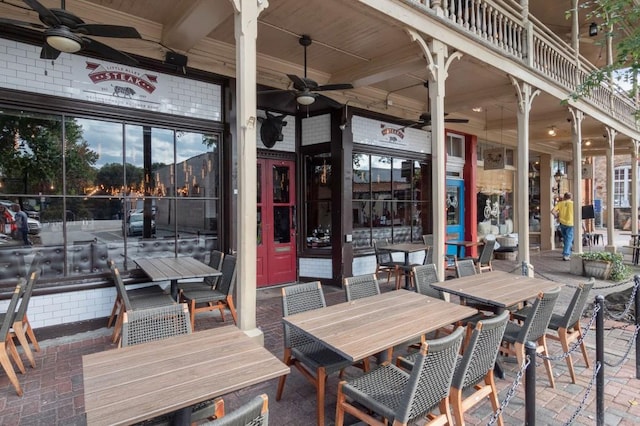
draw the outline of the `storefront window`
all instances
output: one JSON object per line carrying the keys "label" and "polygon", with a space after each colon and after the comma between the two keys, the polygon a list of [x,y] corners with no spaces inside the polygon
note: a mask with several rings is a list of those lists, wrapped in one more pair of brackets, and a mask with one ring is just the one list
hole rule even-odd
{"label": "storefront window", "polygon": [[331,156],[327,153],[321,154],[309,155],[305,156],[305,186],[306,190],[305,194],[306,226],[305,231],[307,248],[331,248],[331,187],[332,175]]}
{"label": "storefront window", "polygon": [[[149,255],[149,240],[164,242],[152,246],[169,254],[184,254],[205,260],[210,249],[217,245],[219,197],[219,144],[217,135],[67,116],[50,116],[3,109],[0,118],[2,132],[0,136],[0,197],[5,204],[18,203],[28,214],[32,247],[44,255],[47,266],[43,270],[42,279],[83,274],[107,272],[106,259],[113,259],[122,269],[132,268],[136,257]],[[1,236],[0,256],[23,246],[23,241],[10,232]],[[25,257],[34,252],[28,247]]]}
{"label": "storefront window", "polygon": [[427,204],[430,199],[430,173],[426,163],[414,160],[358,153],[353,155],[352,165],[353,187],[353,241],[356,248],[371,247],[372,239],[385,239],[393,243],[416,241],[421,241],[423,233],[430,233],[431,214]]}
{"label": "storefront window", "polygon": [[488,235],[502,235],[509,234],[514,232],[513,218],[513,193],[514,171],[509,169],[489,170],[485,170],[479,167],[477,180],[478,190],[476,198],[477,202],[478,238],[481,239]]}

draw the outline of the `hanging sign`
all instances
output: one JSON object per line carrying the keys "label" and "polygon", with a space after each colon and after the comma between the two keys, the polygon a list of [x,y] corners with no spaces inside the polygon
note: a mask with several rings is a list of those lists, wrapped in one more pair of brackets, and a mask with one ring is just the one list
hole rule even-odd
{"label": "hanging sign", "polygon": [[491,149],[485,149],[483,152],[484,170],[496,170],[505,168],[505,160],[506,154],[504,148],[493,148]]}

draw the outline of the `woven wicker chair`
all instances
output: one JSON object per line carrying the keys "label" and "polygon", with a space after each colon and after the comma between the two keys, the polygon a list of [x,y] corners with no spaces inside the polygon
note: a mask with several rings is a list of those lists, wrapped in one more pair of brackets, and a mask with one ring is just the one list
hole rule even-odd
{"label": "woven wicker chair", "polygon": [[381,293],[377,280],[376,274],[368,274],[352,277],[343,278],[343,286],[345,293],[345,297],[347,302],[365,297],[377,295]]}
{"label": "woven wicker chair", "polygon": [[[546,333],[546,337],[560,342],[564,352],[569,352],[570,345],[574,342],[582,339],[582,333],[579,321],[585,308],[590,292],[594,285],[595,280],[592,277],[588,282],[579,284],[564,314],[552,314],[549,323],[548,328],[557,332],[557,334]],[[512,314],[513,318],[520,320],[524,320],[530,313],[531,307],[528,306]],[[570,355],[565,358],[572,382],[576,384],[572,358]],[[588,356],[585,344],[583,340],[580,345],[586,368],[590,367]]]}
{"label": "woven wicker chair", "polygon": [[387,240],[377,240],[373,239],[373,245],[375,253],[377,265],[375,274],[378,276],[382,273],[386,272],[387,276],[387,283],[389,282],[392,274],[398,274],[398,267],[404,265],[404,262],[394,261],[391,252],[383,249],[384,245],[388,244]]}
{"label": "woven wicker chair", "polygon": [[478,273],[475,263],[473,259],[456,259],[455,262],[456,275],[458,278],[463,277],[475,275]]}
{"label": "woven wicker chair", "polygon": [[[216,420],[209,422],[201,423],[201,425],[214,426],[268,426],[268,397],[265,393],[254,398],[245,404],[228,414],[224,414],[224,404],[222,404],[222,415],[219,415]],[[220,398],[215,401],[223,401]],[[191,421],[195,421],[193,415]]]}
{"label": "woven wicker chair", "polygon": [[[501,350],[505,355],[515,354],[519,365],[523,364],[525,357],[525,342],[530,341],[537,342],[536,352],[544,355],[548,355],[548,350],[545,335],[546,330],[553,312],[554,307],[560,292],[560,288],[557,288],[546,292],[539,294],[525,320],[523,325],[519,325],[513,322],[508,323],[504,336]],[[552,389],[555,387],[551,363],[547,358],[544,362]]]}
{"label": "woven wicker chair", "polygon": [[[284,363],[289,366],[294,366],[316,387],[317,399],[317,422],[318,426],[324,426],[324,406],[326,379],[329,374],[340,371],[352,363],[348,360],[319,342],[308,337],[296,329],[291,327],[284,323]],[[283,317],[315,309],[326,307],[326,303],[320,282],[318,281],[282,287],[282,299]],[[287,375],[282,375],[279,381],[276,397],[277,402],[281,399]]]}
{"label": "woven wicker chair", "polygon": [[426,265],[413,266],[413,273],[415,280],[416,291],[420,294],[443,300],[445,300],[443,292],[435,289],[430,285],[438,282],[437,270],[435,264],[426,264]]}
{"label": "woven wicker chair", "polygon": [[237,323],[237,315],[233,299],[233,294],[236,282],[236,257],[231,255],[225,255],[223,261],[221,271],[222,277],[215,289],[208,288],[180,290],[180,301],[188,304],[191,317],[191,325],[193,330],[195,330],[195,317],[196,313],[218,309],[220,313],[222,321],[225,322],[224,310],[228,308],[236,325]]}
{"label": "woven wicker chair", "polygon": [[35,360],[29,344],[29,339],[34,346],[34,350],[39,352],[40,348],[32,328],[27,317],[27,310],[34,286],[40,274],[39,269],[32,267],[20,299],[20,305],[15,314],[10,332],[11,336],[16,337],[23,348],[24,352],[28,359],[32,368],[36,367]]}
{"label": "woven wicker chair", "polygon": [[[370,425],[381,425],[390,423],[394,425],[405,425],[424,416],[439,406],[440,414],[432,418],[428,425],[453,424],[449,408],[449,395],[451,382],[463,336],[463,328],[459,328],[450,335],[436,340],[429,341],[423,344],[414,364],[414,368],[408,373],[394,365],[385,363],[373,371],[351,381],[341,381],[338,386],[336,417],[336,426],[343,426],[345,411]],[[376,413],[389,423],[382,421],[374,417],[370,412]]]}
{"label": "woven wicker chair", "polygon": [[432,254],[432,247],[430,246],[425,249],[425,253],[422,264],[398,265],[396,268],[396,290],[400,289],[402,284],[403,279],[408,275],[409,277],[410,286],[413,287],[415,286],[415,279],[413,273],[413,268],[416,266],[432,264],[433,255]]}
{"label": "woven wicker chair", "polygon": [[493,257],[493,253],[495,248],[496,242],[495,240],[487,240],[483,245],[480,253],[478,257],[473,259],[476,265],[477,270],[481,273],[485,271],[493,271],[491,262]]}
{"label": "woven wicker chair", "polygon": [[[109,259],[108,263],[114,283],[116,287],[117,295],[120,299],[120,306],[112,338],[113,343],[117,343],[120,337],[121,330],[123,319],[123,313],[127,311],[151,308],[176,304],[176,301],[168,294],[164,292],[149,291],[149,294],[143,294],[135,290],[127,291],[125,287],[118,269],[113,261]],[[130,291],[133,297],[129,297]]]}
{"label": "woven wicker chair", "polygon": [[[178,291],[196,289],[215,289],[219,281],[220,276],[209,276],[200,281],[178,282]],[[219,271],[221,270],[224,256],[223,252],[216,250],[211,250],[210,255],[209,261],[208,265],[213,268]]]}
{"label": "woven wicker chair", "polygon": [[15,288],[6,312],[3,316],[0,328],[0,338],[3,340],[0,348],[0,363],[19,397],[22,396],[23,392],[10,359],[10,356],[23,374],[25,373],[25,368],[20,358],[11,335],[10,331],[16,311],[17,305],[22,293],[22,289],[24,285],[24,279],[21,278],[19,283]]}
{"label": "woven wicker chair", "polygon": [[179,304],[146,309],[134,310],[123,313],[123,317],[122,336],[121,343],[123,347],[130,346],[152,341],[161,340],[169,337],[191,333],[191,327],[188,308],[185,304]]}

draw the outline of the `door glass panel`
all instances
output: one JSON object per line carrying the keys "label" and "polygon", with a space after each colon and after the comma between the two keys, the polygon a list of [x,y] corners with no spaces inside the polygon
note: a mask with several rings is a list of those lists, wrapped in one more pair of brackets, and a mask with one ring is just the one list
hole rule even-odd
{"label": "door glass panel", "polygon": [[258,163],[257,168],[257,203],[261,203],[262,202],[261,198],[262,192],[261,186],[262,178],[261,174],[262,172],[262,165]]}
{"label": "door glass panel", "polygon": [[273,186],[273,203],[289,203],[289,167],[283,166],[273,166],[272,170]]}
{"label": "door glass panel", "polygon": [[274,241],[277,243],[290,243],[290,234],[291,223],[289,215],[289,206],[274,206],[273,210],[274,214],[273,219],[274,217]]}
{"label": "door glass panel", "polygon": [[446,201],[447,209],[447,225],[456,225],[460,224],[459,204],[460,196],[459,192],[459,188],[455,186],[447,186],[447,197]]}
{"label": "door glass panel", "polygon": [[260,245],[262,244],[262,208],[258,206],[257,211],[257,244]]}

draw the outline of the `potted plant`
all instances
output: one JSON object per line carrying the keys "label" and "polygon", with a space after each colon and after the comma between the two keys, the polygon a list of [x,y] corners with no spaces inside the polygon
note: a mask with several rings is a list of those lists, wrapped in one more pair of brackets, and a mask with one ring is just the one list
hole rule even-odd
{"label": "potted plant", "polygon": [[584,272],[585,276],[589,276],[599,279],[610,279],[614,281],[619,281],[629,276],[630,272],[629,268],[623,263],[623,256],[619,253],[613,253],[605,251],[599,251],[595,252],[587,252],[580,254],[583,261]]}

